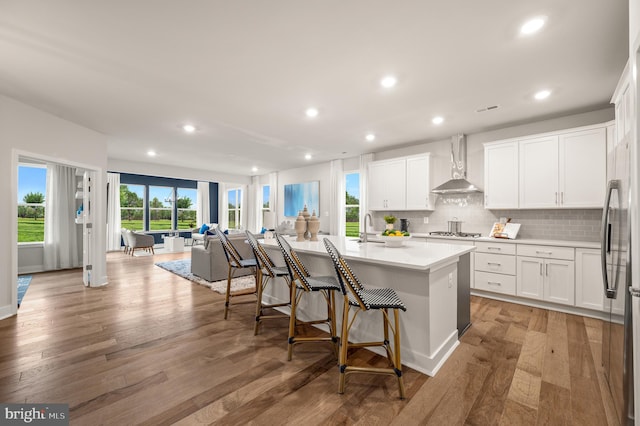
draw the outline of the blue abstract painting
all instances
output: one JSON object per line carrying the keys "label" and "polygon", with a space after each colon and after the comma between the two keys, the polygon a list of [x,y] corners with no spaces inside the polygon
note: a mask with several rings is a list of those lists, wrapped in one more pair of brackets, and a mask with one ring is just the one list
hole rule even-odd
{"label": "blue abstract painting", "polygon": [[310,214],[315,210],[317,215],[320,216],[319,203],[319,181],[314,181],[310,182],[284,185],[284,197],[285,217],[294,217],[298,216],[299,211],[303,210],[304,206],[306,205]]}

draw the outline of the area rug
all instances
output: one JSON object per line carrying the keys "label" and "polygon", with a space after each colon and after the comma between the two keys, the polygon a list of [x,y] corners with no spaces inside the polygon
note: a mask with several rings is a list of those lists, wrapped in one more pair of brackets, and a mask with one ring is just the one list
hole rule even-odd
{"label": "area rug", "polygon": [[19,308],[20,306],[23,298],[29,286],[32,279],[32,276],[28,275],[24,275],[22,276],[18,276],[17,293],[17,304]]}
{"label": "area rug", "polygon": [[[220,294],[225,294],[226,292],[227,281],[225,280],[210,282],[191,273],[191,259],[182,259],[155,263],[155,265],[188,280],[203,286],[210,288]],[[232,293],[238,291],[253,288],[255,287],[255,279],[253,275],[232,278],[231,287]]]}

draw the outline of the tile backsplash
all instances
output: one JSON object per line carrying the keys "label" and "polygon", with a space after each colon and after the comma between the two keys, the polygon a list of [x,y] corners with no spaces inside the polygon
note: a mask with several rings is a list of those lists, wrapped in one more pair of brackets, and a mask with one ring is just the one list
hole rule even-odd
{"label": "tile backsplash", "polygon": [[[493,224],[503,217],[511,218],[512,222],[522,224],[517,239],[541,239],[583,241],[598,241],[600,237],[600,232],[602,209],[560,209],[538,210],[485,210],[484,205],[484,198],[482,193],[472,193],[474,194],[438,195],[435,211],[373,212],[374,229],[384,229],[384,223],[383,216],[391,213],[398,218],[407,218],[410,222],[409,231],[419,233],[427,233],[433,231],[446,231],[450,220],[462,220],[462,232],[477,232],[487,237]],[[428,218],[428,224],[424,223],[424,217]],[[398,221],[395,227],[399,227]]]}

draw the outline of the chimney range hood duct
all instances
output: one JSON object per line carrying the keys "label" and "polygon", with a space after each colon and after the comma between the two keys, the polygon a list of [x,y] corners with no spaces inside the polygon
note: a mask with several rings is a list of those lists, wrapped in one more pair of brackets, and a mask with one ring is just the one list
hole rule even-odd
{"label": "chimney range hood duct", "polygon": [[452,137],[451,144],[451,173],[452,179],[434,188],[431,192],[439,194],[456,194],[473,193],[482,192],[474,185],[466,180],[466,138],[464,134],[459,134]]}

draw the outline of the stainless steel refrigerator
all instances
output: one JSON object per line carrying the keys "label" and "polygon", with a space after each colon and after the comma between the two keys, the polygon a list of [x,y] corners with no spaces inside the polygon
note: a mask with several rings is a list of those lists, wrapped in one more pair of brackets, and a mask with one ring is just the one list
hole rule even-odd
{"label": "stainless steel refrigerator", "polygon": [[614,148],[609,150],[608,161],[608,183],[602,222],[602,264],[605,300],[609,321],[603,322],[602,349],[602,360],[607,380],[615,406],[616,412],[621,425],[634,425],[633,360],[632,324],[631,295],[628,291],[631,287],[631,243],[629,207],[630,196],[629,185],[629,171],[630,159],[627,142],[623,139]]}

